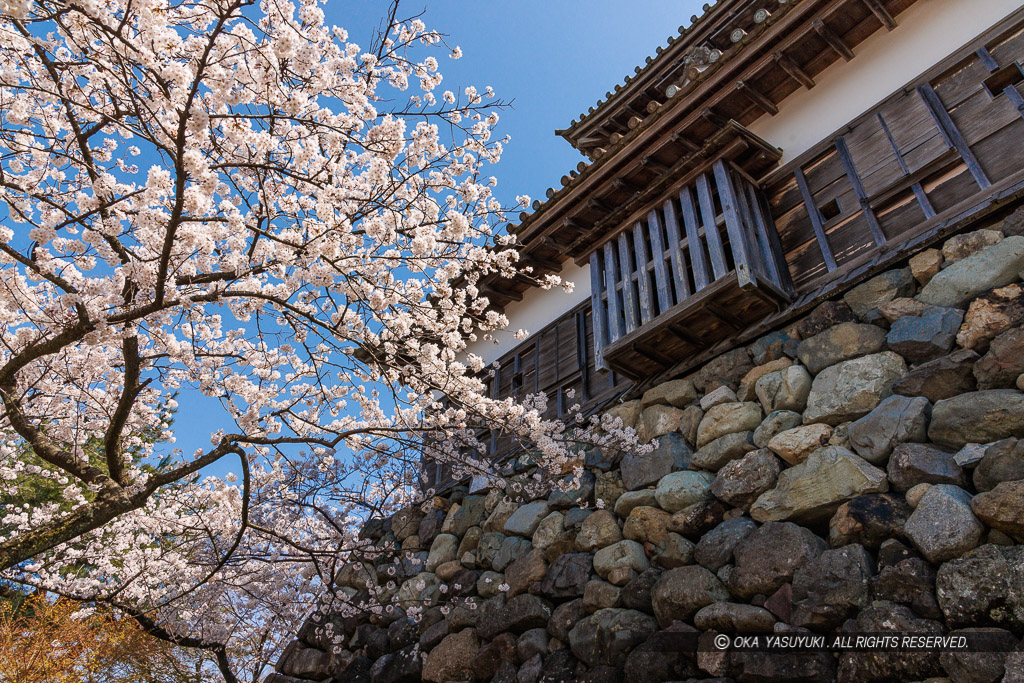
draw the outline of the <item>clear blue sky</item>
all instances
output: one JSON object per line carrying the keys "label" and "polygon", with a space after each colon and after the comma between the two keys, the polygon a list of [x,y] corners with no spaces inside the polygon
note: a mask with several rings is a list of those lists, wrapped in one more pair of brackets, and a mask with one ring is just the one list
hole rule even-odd
{"label": "clear blue sky", "polygon": [[[501,112],[499,133],[512,135],[500,163],[490,171],[499,179],[498,198],[510,205],[519,193],[539,198],[583,158],[553,130],[565,127],[639,66],[696,14],[701,14],[702,0],[439,0],[432,2],[403,0],[398,14],[404,18],[426,10],[422,18],[428,27],[448,35],[448,43],[462,47],[464,55],[461,60],[439,59],[444,81],[441,88],[459,92],[467,85],[493,86],[499,98],[513,101],[513,108]],[[208,434],[219,428],[232,429],[217,401],[203,397],[182,395],[175,427],[177,443],[186,453],[210,446]],[[389,4],[386,0],[330,0],[325,6],[328,22],[346,28],[351,39],[366,47]]]}

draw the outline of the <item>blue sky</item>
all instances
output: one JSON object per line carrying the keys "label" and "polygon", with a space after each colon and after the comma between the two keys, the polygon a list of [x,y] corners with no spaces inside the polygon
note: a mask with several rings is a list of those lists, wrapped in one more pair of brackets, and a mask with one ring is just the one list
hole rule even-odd
{"label": "blue sky", "polygon": [[[448,0],[433,2],[402,0],[399,16],[411,16],[425,10],[423,18],[428,27],[448,35],[447,41],[464,49],[461,60],[441,59],[441,70],[445,78],[441,88],[459,92],[467,85],[493,86],[499,98],[513,101],[512,107],[500,113],[499,133],[512,135],[500,163],[490,170],[498,179],[497,197],[510,206],[519,193],[542,199],[546,188],[559,185],[559,179],[583,158],[553,130],[565,127],[641,64],[695,15],[701,13],[702,0],[475,0]],[[210,446],[209,434],[219,428],[232,429],[217,400],[182,394],[175,428],[177,444],[185,453]],[[386,0],[330,0],[325,6],[328,22],[344,27],[353,40],[366,47],[389,4]]]}

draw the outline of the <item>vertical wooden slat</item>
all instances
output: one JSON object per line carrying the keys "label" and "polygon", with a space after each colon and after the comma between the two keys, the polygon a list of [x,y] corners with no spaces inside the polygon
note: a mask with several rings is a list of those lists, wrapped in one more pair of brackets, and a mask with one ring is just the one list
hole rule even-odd
{"label": "vertical wooden slat", "polygon": [[[598,249],[590,254],[590,275],[591,279],[593,327],[596,366],[600,368],[603,358],[603,349],[608,343],[608,328],[606,304],[601,297],[606,291],[602,284],[602,277],[603,271]],[[578,344],[585,346],[586,342],[585,335],[578,340]]]}
{"label": "vertical wooden slat", "polygon": [[823,227],[823,223],[820,212],[815,204],[802,169],[798,168],[793,172],[813,229],[827,269],[830,272],[836,269],[837,265]]}
{"label": "vertical wooden slat", "polygon": [[671,289],[672,285],[665,262],[665,245],[660,217],[656,209],[652,209],[647,215],[647,222],[653,253],[653,264],[658,304],[661,312],[668,310],[672,305]]}
{"label": "vertical wooden slat", "polygon": [[856,196],[862,212],[866,219],[868,226],[876,245],[880,246],[887,241],[879,223],[876,215],[868,200],[868,197],[845,140],[845,136],[840,136],[834,144],[846,174]]}
{"label": "vertical wooden slat", "polygon": [[636,329],[640,323],[639,313],[632,283],[633,266],[629,246],[629,241],[626,230],[618,235],[619,259],[619,265],[623,296],[623,310],[625,322],[625,335]]}
{"label": "vertical wooden slat", "polygon": [[751,187],[752,197],[757,208],[760,219],[764,226],[765,233],[773,261],[776,265],[777,284],[785,291],[793,295],[795,291],[790,271],[778,232],[774,224],[767,198],[764,193],[757,191],[757,188]]}
{"label": "vertical wooden slat", "polygon": [[750,246],[747,242],[747,236],[742,223],[736,196],[730,176],[729,170],[725,165],[724,161],[720,160],[713,165],[715,181],[723,211],[739,285],[743,287],[754,282],[751,271],[752,257]]}
{"label": "vertical wooden slat", "polygon": [[981,47],[975,52],[982,64],[990,73],[998,69],[998,63],[994,58],[986,47]]}
{"label": "vertical wooden slat", "polygon": [[[881,128],[894,152],[898,163],[904,176],[910,175],[910,170],[881,112],[877,112],[876,116]],[[911,186],[915,196],[926,219],[934,217],[936,213],[920,181],[917,181]]]}
{"label": "vertical wooden slat", "polygon": [[706,174],[701,174],[696,181],[697,192],[706,239],[713,270],[716,280],[724,276],[728,271],[727,263],[724,250],[715,220],[716,214],[709,180]]}
{"label": "vertical wooden slat", "polygon": [[648,323],[654,316],[654,307],[647,265],[650,260],[647,250],[644,232],[645,226],[638,221],[633,228],[633,240],[637,266],[637,273],[639,296],[639,308],[642,325]]}
{"label": "vertical wooden slat", "polygon": [[783,288],[779,268],[779,260],[774,252],[772,243],[770,239],[770,231],[774,230],[767,222],[761,210],[756,191],[752,184],[744,182],[742,186],[746,196],[750,214],[752,219],[763,259],[764,273],[771,282]]}
{"label": "vertical wooden slat", "polygon": [[[577,360],[578,367],[581,373],[581,390],[582,396],[579,397],[579,403],[584,404],[590,400],[590,387],[587,360],[586,327],[586,315],[585,310],[580,310],[575,313],[575,321]],[[597,365],[599,368],[601,356],[597,354]],[[595,339],[597,338],[595,329]]]}
{"label": "vertical wooden slat", "polygon": [[690,188],[685,186],[679,193],[682,213],[693,272],[694,276],[695,290],[699,291],[709,285],[712,281],[703,242],[699,234],[699,223]]}
{"label": "vertical wooden slat", "polygon": [[763,276],[767,275],[765,268],[768,258],[767,245],[761,243],[759,239],[755,228],[752,210],[749,204],[745,190],[746,181],[727,165],[732,188],[735,193],[735,200],[751,260],[750,265],[753,272]]}
{"label": "vertical wooden slat", "polygon": [[927,83],[916,88],[918,92],[947,143],[957,150],[981,190],[987,189],[991,184],[976,158],[939,98],[930,84]]}
{"label": "vertical wooden slat", "polygon": [[672,279],[674,284],[677,303],[686,299],[690,294],[689,284],[679,231],[679,224],[672,201],[669,199],[664,202],[663,206],[666,219],[667,234],[669,246]]}
{"label": "vertical wooden slat", "polygon": [[621,310],[616,289],[619,279],[613,243],[609,241],[604,244],[605,283],[607,296],[608,324],[608,343],[614,342],[625,333],[622,327]]}

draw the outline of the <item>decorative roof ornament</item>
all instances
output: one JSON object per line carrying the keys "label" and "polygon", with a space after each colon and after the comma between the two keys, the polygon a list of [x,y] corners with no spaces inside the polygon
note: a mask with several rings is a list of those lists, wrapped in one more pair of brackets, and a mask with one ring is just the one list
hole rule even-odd
{"label": "decorative roof ornament", "polygon": [[686,66],[682,81],[668,86],[665,91],[667,97],[672,98],[693,81],[699,80],[704,72],[713,66],[721,59],[722,53],[719,49],[710,47],[706,45],[699,45],[689,48],[681,59],[681,63]]}

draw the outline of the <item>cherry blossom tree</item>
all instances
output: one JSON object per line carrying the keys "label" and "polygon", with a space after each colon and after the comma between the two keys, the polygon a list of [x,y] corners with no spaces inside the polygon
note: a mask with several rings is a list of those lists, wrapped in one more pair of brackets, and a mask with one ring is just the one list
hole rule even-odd
{"label": "cherry blossom tree", "polygon": [[[161,638],[214,652],[225,680],[244,669],[254,678],[361,547],[356,531],[363,520],[424,499],[415,482],[423,458],[444,464],[456,477],[477,473],[505,486],[474,434],[494,428],[530,447],[541,473],[579,472],[580,444],[630,440],[628,431],[543,419],[543,396],[519,402],[488,397],[485,364],[466,344],[508,324],[476,287],[487,273],[522,274],[513,239],[502,232],[503,212],[487,169],[499,159],[504,141],[493,136],[501,104],[490,89],[443,90],[438,60],[462,54],[417,18],[400,21],[394,4],[371,45],[359,46],[339,27],[329,26],[317,0],[34,0],[0,1],[0,496],[35,480],[61,492],[55,501],[6,506],[0,519],[0,568],[6,581],[117,608]],[[176,398],[191,391],[219,399],[231,418],[203,450],[185,453],[173,448]],[[374,593],[381,605],[394,597],[393,586]],[[543,288],[563,284],[547,275],[535,279]],[[208,476],[213,464],[240,476]]]}

